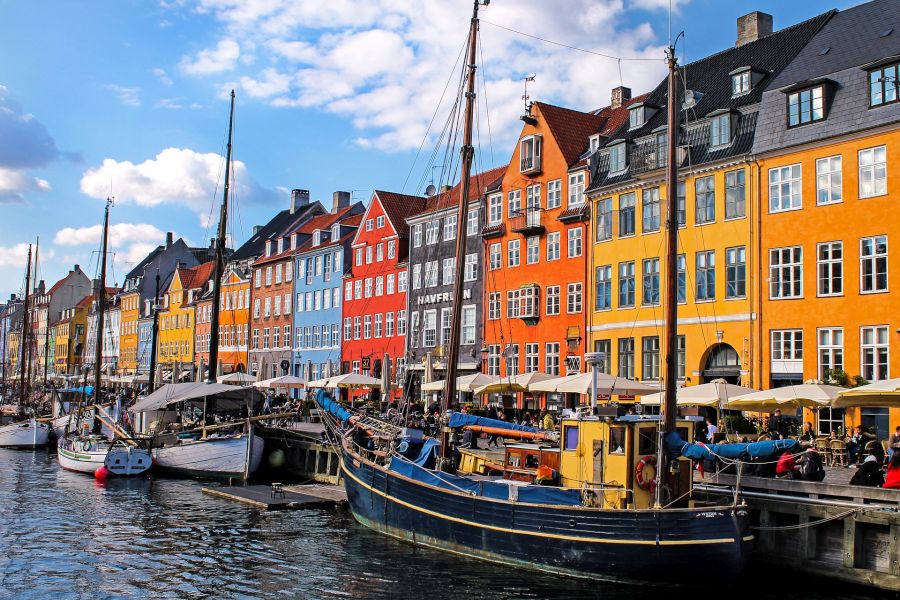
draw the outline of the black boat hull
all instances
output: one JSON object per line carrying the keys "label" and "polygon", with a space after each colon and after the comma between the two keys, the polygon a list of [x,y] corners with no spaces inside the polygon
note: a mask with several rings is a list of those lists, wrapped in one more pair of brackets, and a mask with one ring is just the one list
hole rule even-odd
{"label": "black boat hull", "polygon": [[612,510],[571,506],[537,505],[495,500],[435,487],[390,471],[342,448],[342,468],[351,512],[360,523],[374,530],[412,543],[475,558],[563,575],[633,583],[662,583],[695,581],[699,572],[724,579],[740,573],[749,558],[753,538],[749,531],[748,511],[741,507],[718,507],[710,509]]}

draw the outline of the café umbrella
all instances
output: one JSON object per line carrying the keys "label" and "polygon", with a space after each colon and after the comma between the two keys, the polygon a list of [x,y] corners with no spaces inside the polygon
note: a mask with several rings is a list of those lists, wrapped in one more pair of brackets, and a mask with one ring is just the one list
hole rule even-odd
{"label": "caf\u00e9 umbrella", "polygon": [[531,373],[519,374],[504,378],[500,378],[493,382],[481,386],[474,389],[474,393],[478,395],[489,393],[513,393],[530,391],[530,386],[539,382],[554,379],[554,376],[539,372],[529,372]]}
{"label": "caf\u00e9 umbrella", "polygon": [[[486,375],[481,373],[475,373],[473,374],[457,377],[457,389],[461,392],[473,392],[478,388],[496,383],[500,381],[500,377]],[[442,391],[445,386],[445,380],[439,380],[424,384],[420,387],[424,391]]]}
{"label": "caf\u00e9 umbrella", "polygon": [[723,404],[724,409],[757,412],[764,412],[773,411],[777,409],[820,408],[830,405],[843,389],[839,387],[820,383],[803,383],[805,384],[788,386],[755,392],[739,396]]}
{"label": "caf\u00e9 umbrella", "polygon": [[836,408],[863,407],[884,407],[893,408],[900,407],[900,378],[888,379],[890,380],[879,381],[859,387],[841,390],[836,399],[832,402],[832,406]]}
{"label": "caf\u00e9 umbrella", "polygon": [[[677,389],[676,396],[677,406],[699,406],[717,408],[723,403],[740,396],[759,391],[754,389],[727,383],[724,379],[717,379],[711,382],[694,386],[688,386]],[[663,391],[655,394],[648,395],[641,398],[641,405],[659,405],[663,397]]]}
{"label": "caf\u00e9 umbrella", "polygon": [[[541,381],[531,385],[528,390],[536,392],[576,393],[586,395],[591,393],[594,373],[581,373],[573,375]],[[642,395],[656,393],[661,389],[657,386],[650,385],[625,378],[617,377],[603,373],[597,373],[597,393],[604,395]]]}

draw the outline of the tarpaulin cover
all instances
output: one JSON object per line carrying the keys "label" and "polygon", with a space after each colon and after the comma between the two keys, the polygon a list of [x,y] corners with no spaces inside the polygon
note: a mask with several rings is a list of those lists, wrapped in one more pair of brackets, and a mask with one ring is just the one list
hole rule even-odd
{"label": "tarpaulin cover", "polygon": [[543,431],[542,429],[518,424],[510,422],[457,412],[451,412],[449,422],[449,427],[454,428],[470,425],[476,425],[499,428],[517,431],[536,432]]}
{"label": "tarpaulin cover", "polygon": [[675,432],[670,432],[665,438],[667,453],[671,459],[682,456],[696,460],[713,460],[717,457],[735,460],[745,460],[774,457],[786,450],[795,453],[800,449],[800,441],[788,439],[745,443],[715,444],[710,445],[701,443],[687,443]]}
{"label": "tarpaulin cover", "polygon": [[253,387],[239,387],[217,383],[193,382],[191,383],[174,383],[166,384],[150,394],[140,399],[129,409],[134,413],[161,409],[169,405],[189,401],[199,401],[205,399],[215,399],[223,408],[229,401],[236,407],[242,406],[246,403],[262,401],[263,395]]}
{"label": "tarpaulin cover", "polygon": [[434,463],[431,459],[437,456],[439,450],[440,444],[439,440],[432,438],[428,438],[424,442],[417,458],[412,461],[419,466],[425,467],[429,465],[429,463],[433,465]]}
{"label": "tarpaulin cover", "polygon": [[94,388],[93,386],[80,386],[61,390],[62,393],[84,393],[88,395],[93,394]]}
{"label": "tarpaulin cover", "polygon": [[314,397],[317,404],[324,410],[334,415],[344,422],[348,421],[352,414],[331,398],[325,390],[320,389],[315,392]]}

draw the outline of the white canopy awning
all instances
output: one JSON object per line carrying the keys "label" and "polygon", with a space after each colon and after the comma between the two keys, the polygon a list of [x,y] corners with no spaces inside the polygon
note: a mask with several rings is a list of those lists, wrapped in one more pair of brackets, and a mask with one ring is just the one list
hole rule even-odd
{"label": "white canopy awning", "polygon": [[[625,378],[617,377],[600,372],[597,376],[597,393],[604,395],[642,395],[656,393],[661,389],[657,386],[650,385]],[[536,391],[566,393],[591,394],[591,390],[593,377],[593,373],[581,373],[573,375],[542,381],[533,384],[529,387],[530,391]]]}
{"label": "white canopy awning", "polygon": [[290,389],[296,389],[303,388],[307,383],[305,379],[290,375],[285,375],[253,383],[253,387],[271,389],[275,388]]}
{"label": "white canopy awning", "polygon": [[851,407],[900,407],[900,378],[876,382],[855,388],[846,389],[840,392],[833,402],[833,406],[842,408]]}
{"label": "white canopy awning", "polygon": [[363,387],[380,388],[381,384],[380,380],[372,377],[360,374],[351,373],[334,377],[329,380],[325,387],[330,388],[350,388]]}
{"label": "white canopy awning", "polygon": [[249,402],[259,400],[262,396],[259,391],[251,387],[238,387],[217,383],[194,382],[192,383],[168,384],[164,385],[152,393],[140,399],[129,409],[133,412],[143,412],[153,410],[158,410],[166,406],[176,403],[213,397],[219,400],[229,400],[239,402]]}
{"label": "white canopy awning", "polygon": [[[722,379],[718,379],[711,382],[699,385],[679,388],[676,392],[677,406],[695,406],[718,407],[723,403],[740,396],[758,391],[754,389],[731,384]],[[641,397],[641,405],[660,405],[665,392],[658,393]]]}

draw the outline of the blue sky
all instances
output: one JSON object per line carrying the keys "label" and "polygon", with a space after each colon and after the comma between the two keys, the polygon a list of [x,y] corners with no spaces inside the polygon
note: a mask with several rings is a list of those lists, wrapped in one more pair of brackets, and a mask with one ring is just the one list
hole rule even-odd
{"label": "blue sky", "polygon": [[[367,201],[373,188],[418,192],[432,176],[426,158],[413,161],[463,42],[471,7],[469,0],[148,0],[27,2],[0,0],[0,289],[3,296],[22,289],[26,244],[41,236],[41,275],[50,285],[76,262],[94,276],[103,200],[110,192],[118,199],[112,214],[113,279],[120,283],[125,271],[172,231],[195,244],[208,244],[211,208],[220,201],[228,89],[236,88],[236,208],[230,234],[239,243],[287,202],[290,188],[309,188],[313,198],[328,203],[334,190],[353,190],[354,199]],[[494,27],[492,23],[578,47],[627,58],[660,58],[668,35],[668,0],[495,0],[482,14],[479,160],[482,167],[506,162],[519,129],[523,75],[537,74],[529,89],[530,98],[586,110],[607,105],[611,88],[623,83],[639,93],[653,88],[664,72],[662,60],[621,61],[616,61],[547,44]],[[674,0],[673,30],[686,32],[684,50],[688,62],[734,44],[736,17],[756,9],[772,13],[778,29],[827,10],[856,4],[851,0],[780,2],[768,0]],[[438,112],[438,130],[449,109],[445,102]],[[435,145],[432,134],[424,147],[427,155]]]}

